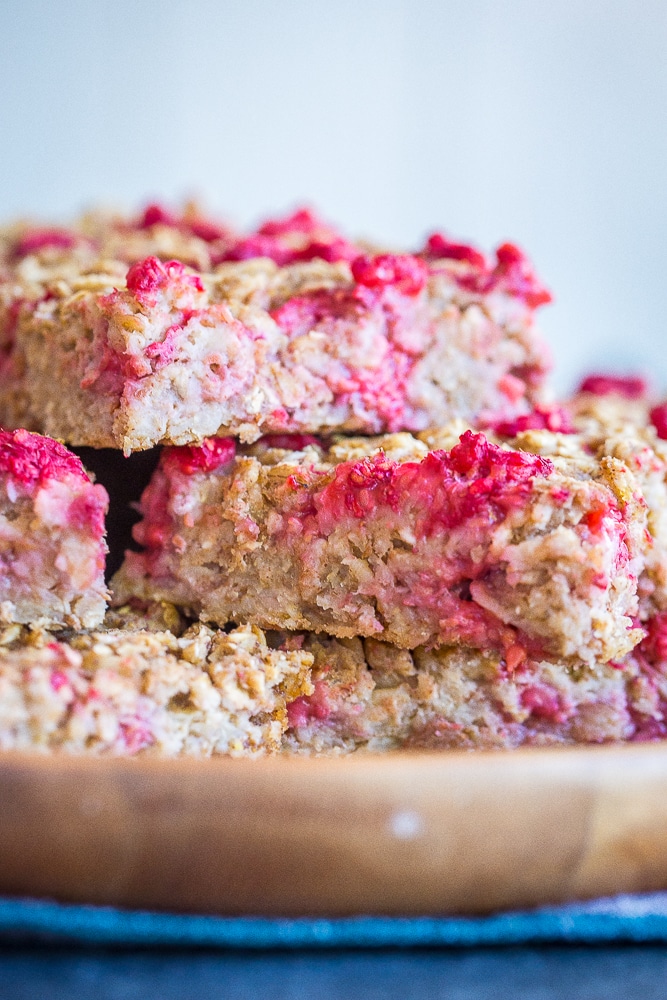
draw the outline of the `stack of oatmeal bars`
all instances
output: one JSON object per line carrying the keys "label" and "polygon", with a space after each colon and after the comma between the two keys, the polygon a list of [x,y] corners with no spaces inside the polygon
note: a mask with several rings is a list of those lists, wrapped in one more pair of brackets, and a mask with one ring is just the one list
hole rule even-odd
{"label": "stack of oatmeal bars", "polygon": [[[350,241],[305,209],[244,234],[206,218],[192,205],[177,215],[152,204],[136,219],[93,213],[66,230],[16,223],[0,236],[0,747],[119,754],[337,754],[360,750],[467,748],[659,739],[667,732],[667,413],[639,378],[589,377],[574,397],[557,406],[547,390],[549,355],[534,324],[534,311],[551,299],[522,252],[508,243],[491,259],[436,232],[416,253],[391,253]],[[113,515],[133,493],[141,512],[131,545],[107,588],[104,580],[108,494]],[[150,453],[153,472],[142,493],[136,452]],[[94,485],[79,455],[98,472]]]}

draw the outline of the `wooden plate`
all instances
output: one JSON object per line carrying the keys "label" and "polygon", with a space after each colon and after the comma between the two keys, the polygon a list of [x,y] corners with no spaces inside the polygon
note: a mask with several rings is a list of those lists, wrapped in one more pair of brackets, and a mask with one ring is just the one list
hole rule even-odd
{"label": "wooden plate", "polygon": [[333,759],[181,760],[50,757],[9,753],[0,754],[0,893],[145,908],[232,914],[296,915],[474,913],[618,893],[667,889],[667,743],[615,747],[529,750],[488,753],[401,754]]}

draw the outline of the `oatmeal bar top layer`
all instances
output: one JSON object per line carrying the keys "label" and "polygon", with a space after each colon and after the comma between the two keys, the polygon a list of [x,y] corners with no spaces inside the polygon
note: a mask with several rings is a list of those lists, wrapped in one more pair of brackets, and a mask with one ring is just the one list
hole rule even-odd
{"label": "oatmeal bar top layer", "polygon": [[18,626],[0,631],[0,749],[61,750],[74,753],[133,755],[141,752],[160,756],[228,754],[244,757],[276,750],[287,724],[286,703],[313,691],[309,678],[312,655],[304,651],[270,650],[261,631],[247,626],[227,633],[195,625],[179,638],[167,631],[151,632],[132,627],[69,635],[57,641],[46,633],[22,634]]}
{"label": "oatmeal bar top layer", "polygon": [[92,484],[79,459],[56,441],[21,430],[11,432],[0,430],[0,620],[45,625],[68,625],[76,628],[98,626],[104,616],[107,594],[104,582],[104,564],[106,553],[104,522],[108,501],[104,488]]}
{"label": "oatmeal bar top layer", "polygon": [[497,446],[468,430],[458,442],[457,427],[440,433],[440,450],[430,452],[422,441],[406,433],[378,439],[340,439],[327,450],[311,437],[269,436],[238,456],[232,439],[211,439],[201,447],[167,448],[141,502],[143,520],[134,530],[144,552],[129,554],[113,585],[120,599],[132,594],[169,600],[215,622],[252,620],[263,627],[324,631],[337,636],[375,636],[402,646],[461,644],[485,650],[503,650],[515,665],[529,653],[607,661],[624,656],[641,637],[630,619],[637,613],[637,576],[643,568],[648,542],[645,505],[634,476],[620,460],[604,457],[599,463],[582,452],[576,460],[555,456],[552,460]]}
{"label": "oatmeal bar top layer", "polygon": [[315,261],[281,267],[266,259],[221,264],[214,274],[195,273],[177,262],[150,257],[132,265],[124,280],[119,263],[104,265],[103,271],[64,264],[41,272],[38,258],[27,258],[4,294],[0,420],[7,426],[28,426],[78,445],[121,448],[128,453],[161,443],[192,444],[212,434],[232,434],[250,442],[264,433],[346,431],[373,433],[437,426],[457,416],[470,422],[513,417],[539,400],[549,362],[546,350],[533,325],[534,308],[548,298],[521,253],[508,245],[500,249],[494,266],[477,260],[396,255],[357,256],[351,263]]}

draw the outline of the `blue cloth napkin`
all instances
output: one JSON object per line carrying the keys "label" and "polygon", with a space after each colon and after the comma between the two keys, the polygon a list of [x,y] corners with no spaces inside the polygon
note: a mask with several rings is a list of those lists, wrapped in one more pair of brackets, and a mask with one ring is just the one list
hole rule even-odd
{"label": "blue cloth napkin", "polygon": [[0,898],[0,940],[42,940],[100,945],[155,947],[166,946],[265,949],[305,948],[516,945],[538,942],[596,943],[614,941],[667,942],[667,892],[635,896],[628,896],[479,917],[411,917],[291,918],[225,917],[122,910],[110,907],[64,904],[48,901]]}

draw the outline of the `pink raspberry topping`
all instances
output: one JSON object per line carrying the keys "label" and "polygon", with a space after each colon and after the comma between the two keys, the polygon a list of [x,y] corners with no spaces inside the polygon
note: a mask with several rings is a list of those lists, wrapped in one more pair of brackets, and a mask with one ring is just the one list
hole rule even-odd
{"label": "pink raspberry topping", "polygon": [[424,287],[428,278],[428,268],[423,261],[413,255],[403,255],[383,254],[372,257],[360,255],[351,264],[352,273],[357,284],[374,289],[381,289],[388,286],[394,286],[406,295],[417,295]]}
{"label": "pink raspberry topping", "polygon": [[196,446],[191,445],[172,447],[163,453],[163,464],[173,464],[182,473],[189,475],[202,471],[210,472],[232,461],[236,453],[236,444],[234,439],[210,437],[204,439],[200,445]]}
{"label": "pink raspberry topping", "polygon": [[552,301],[552,296],[537,278],[527,257],[518,247],[510,243],[503,243],[496,251],[496,263],[492,268],[484,256],[469,245],[453,243],[439,232],[430,236],[420,255],[428,260],[458,260],[470,264],[470,272],[456,273],[452,277],[461,287],[478,294],[485,294],[497,290],[523,300],[531,309]]}
{"label": "pink raspberry topping", "polygon": [[663,403],[651,409],[649,414],[650,420],[656,431],[659,438],[664,440],[667,439],[667,403]]}
{"label": "pink raspberry topping", "polygon": [[627,377],[596,373],[590,375],[583,379],[577,391],[601,396],[613,394],[620,395],[631,400],[644,398],[648,391],[648,382],[640,376],[627,376]]}
{"label": "pink raspberry topping", "polygon": [[553,473],[553,463],[548,459],[526,453],[506,450],[490,443],[483,435],[467,431],[451,451],[433,451],[420,462],[397,463],[388,459],[382,452],[354,463],[343,463],[336,467],[333,480],[313,498],[319,519],[329,526],[346,514],[361,518],[370,515],[378,506],[386,506],[396,511],[406,504],[419,507],[418,536],[427,536],[437,529],[451,530],[478,514],[488,517],[490,525],[506,512],[524,501],[536,476],[545,477]]}
{"label": "pink raspberry topping", "polygon": [[359,254],[358,248],[350,243],[330,226],[308,209],[299,209],[285,217],[267,220],[255,232],[233,242],[215,257],[214,263],[246,260],[258,257],[266,257],[273,260],[280,266],[309,261],[318,258],[328,262],[351,261]]}
{"label": "pink raspberry topping", "polygon": [[76,235],[64,229],[58,228],[36,228],[27,231],[19,238],[14,248],[15,257],[24,257],[49,247],[60,249],[69,249],[75,246],[78,241]]}
{"label": "pink raspberry topping", "polygon": [[270,258],[281,267],[294,263],[305,262],[319,258],[330,263],[353,260],[358,254],[359,249],[340,237],[334,237],[327,239],[310,240],[298,246],[294,246],[279,237],[257,233],[237,241],[214,260],[216,264],[226,261],[242,261],[262,257]]}
{"label": "pink raspberry topping", "polygon": [[0,472],[10,475],[16,481],[27,486],[70,475],[88,481],[88,477],[79,458],[55,440],[21,429],[14,431],[0,430]]}
{"label": "pink raspberry topping", "polygon": [[488,266],[485,256],[470,245],[451,242],[442,233],[434,233],[428,238],[423,255],[428,259],[450,259],[463,261],[481,270],[485,270]]}
{"label": "pink raspberry topping", "polygon": [[568,413],[562,407],[554,406],[552,407],[537,407],[531,413],[520,416],[511,421],[505,421],[495,425],[495,430],[499,435],[507,437],[516,437],[519,433],[530,430],[545,430],[567,434],[571,434],[575,432]]}
{"label": "pink raspberry topping", "polygon": [[173,283],[191,285],[195,290],[203,292],[204,288],[201,279],[198,275],[188,272],[183,264],[174,260],[162,263],[157,257],[151,256],[132,265],[128,271],[126,280],[128,289],[138,298],[150,298]]}
{"label": "pink raspberry topping", "polygon": [[536,308],[542,304],[546,304],[552,301],[552,295],[538,280],[525,254],[513,244],[505,243],[498,248],[496,252],[497,263],[490,277],[492,288],[498,287],[517,298],[521,298],[532,308]]}

